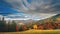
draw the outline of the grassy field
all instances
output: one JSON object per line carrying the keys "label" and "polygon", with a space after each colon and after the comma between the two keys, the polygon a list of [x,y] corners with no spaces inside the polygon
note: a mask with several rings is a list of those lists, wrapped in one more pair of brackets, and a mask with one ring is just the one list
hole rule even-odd
{"label": "grassy field", "polygon": [[0,32],[0,34],[60,34],[60,30],[26,30],[28,31],[16,32]]}

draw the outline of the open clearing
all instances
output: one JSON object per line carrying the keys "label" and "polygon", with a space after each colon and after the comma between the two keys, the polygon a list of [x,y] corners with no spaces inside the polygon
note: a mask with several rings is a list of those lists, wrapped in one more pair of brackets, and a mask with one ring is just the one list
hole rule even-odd
{"label": "open clearing", "polygon": [[60,30],[26,30],[28,31],[16,32],[0,32],[0,34],[60,34]]}

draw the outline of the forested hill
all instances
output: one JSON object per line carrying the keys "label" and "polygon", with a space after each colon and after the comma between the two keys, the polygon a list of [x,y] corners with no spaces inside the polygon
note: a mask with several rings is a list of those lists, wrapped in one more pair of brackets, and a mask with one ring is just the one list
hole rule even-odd
{"label": "forested hill", "polygon": [[60,14],[59,14],[57,15],[56,15],[46,19],[41,20],[37,21],[41,23],[48,22],[54,22],[52,21],[57,22],[59,22],[60,20]]}

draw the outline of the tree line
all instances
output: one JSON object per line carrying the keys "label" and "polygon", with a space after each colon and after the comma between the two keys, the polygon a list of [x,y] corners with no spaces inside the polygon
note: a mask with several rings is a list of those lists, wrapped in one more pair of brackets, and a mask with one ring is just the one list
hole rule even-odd
{"label": "tree line", "polygon": [[[18,24],[14,21],[10,22],[10,20],[7,25],[6,22],[3,17],[1,21],[0,19],[0,32],[13,32],[24,31],[32,29],[45,30],[51,30],[52,28],[52,30],[56,29],[60,29],[60,19],[50,19],[52,18],[45,20],[47,19],[43,20],[40,20],[36,22],[33,21],[28,23],[25,23],[21,22],[23,23],[16,25]],[[22,26],[22,24],[23,24],[23,25]]]}

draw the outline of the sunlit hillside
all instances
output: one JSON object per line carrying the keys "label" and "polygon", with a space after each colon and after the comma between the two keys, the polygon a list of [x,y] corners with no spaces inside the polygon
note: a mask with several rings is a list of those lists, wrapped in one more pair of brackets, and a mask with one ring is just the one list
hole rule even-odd
{"label": "sunlit hillside", "polygon": [[43,22],[41,23],[48,22],[60,22],[60,14],[56,15],[46,19],[40,20],[37,22]]}

